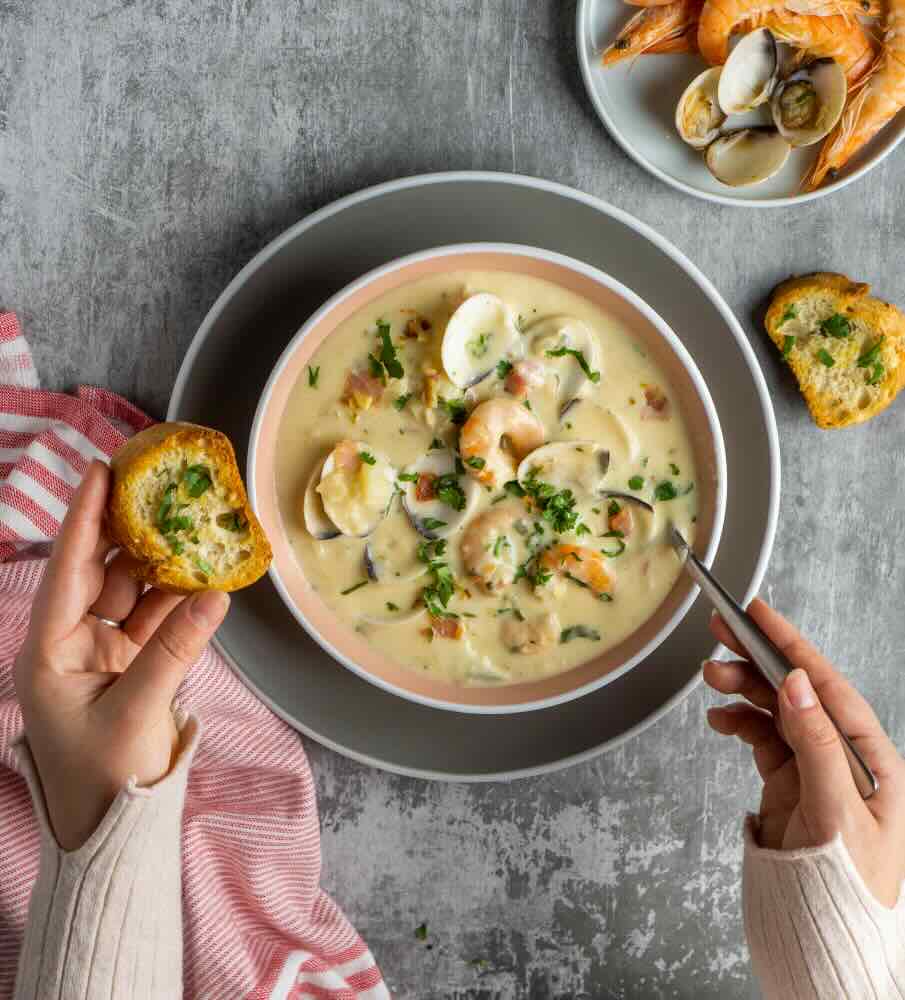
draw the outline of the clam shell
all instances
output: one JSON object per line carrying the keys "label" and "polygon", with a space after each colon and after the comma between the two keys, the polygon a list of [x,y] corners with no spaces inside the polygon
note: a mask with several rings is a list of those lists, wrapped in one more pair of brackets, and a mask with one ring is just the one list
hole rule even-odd
{"label": "clam shell", "polygon": [[320,481],[326,459],[321,459],[317,464],[307,483],[303,500],[303,519],[307,530],[317,540],[328,540],[338,537],[341,533],[334,523],[327,516],[320,496],[315,489]]}
{"label": "clam shell", "polygon": [[582,352],[591,371],[599,372],[601,368],[601,352],[597,338],[584,322],[565,316],[543,318],[530,326],[527,332],[531,337],[531,354],[543,362],[557,378],[560,420],[582,398],[588,394],[595,384],[587,377],[576,358],[570,354],[555,358],[547,353],[564,346]]}
{"label": "clam shell", "polygon": [[683,93],[676,108],[675,121],[677,130],[684,141],[694,148],[703,149],[718,136],[721,128],[726,119],[726,115],[721,108],[718,99],[718,84],[722,71],[722,67],[711,67],[694,78]]}
{"label": "clam shell", "polygon": [[779,52],[775,38],[768,29],[762,28],[749,33],[741,38],[730,54],[720,74],[717,91],[719,104],[723,112],[727,115],[746,112],[768,101],[777,80],[779,69]]}
{"label": "clam shell", "polygon": [[[327,520],[345,536],[366,538],[373,532],[389,511],[395,491],[396,472],[386,457],[365,442],[343,442],[353,445],[361,452],[369,453],[375,460],[373,465],[367,465],[367,475],[373,487],[372,493],[354,506],[348,497],[339,500],[317,493]],[[321,483],[336,470],[336,447],[324,460],[318,482]],[[366,523],[360,523],[363,517]]]}
{"label": "clam shell", "polygon": [[727,132],[708,147],[705,156],[705,161],[713,176],[722,183],[732,187],[749,186],[763,182],[777,173],[785,165],[792,148],[775,128],[767,126],[753,126]]}
{"label": "clam shell", "polygon": [[[458,482],[465,495],[466,502],[463,510],[458,511],[439,499],[421,501],[416,498],[416,482],[399,482],[403,489],[402,504],[412,526],[421,536],[431,540],[447,537],[457,531],[474,512],[477,506],[481,492],[481,487],[474,478],[464,473],[456,473],[456,456],[452,451],[438,449],[427,453],[403,471],[407,474],[427,474],[438,476],[457,474]],[[433,522],[445,522],[439,526]]]}
{"label": "clam shell", "polygon": [[839,121],[845,107],[847,96],[847,79],[842,67],[833,59],[820,59],[793,73],[778,84],[771,101],[771,111],[776,128],[792,147],[802,147],[814,144],[827,136]]}
{"label": "clam shell", "polygon": [[536,449],[523,459],[517,470],[518,481],[522,484],[532,478],[553,485],[559,490],[570,489],[576,497],[599,495],[610,463],[610,453],[604,446],[592,441],[559,441],[546,444]]}
{"label": "clam shell", "polygon": [[521,345],[521,338],[512,309],[497,296],[489,293],[479,293],[469,297],[460,305],[449,319],[442,342],[441,354],[444,370],[452,383],[462,389],[467,389],[490,375],[500,361],[518,353]]}

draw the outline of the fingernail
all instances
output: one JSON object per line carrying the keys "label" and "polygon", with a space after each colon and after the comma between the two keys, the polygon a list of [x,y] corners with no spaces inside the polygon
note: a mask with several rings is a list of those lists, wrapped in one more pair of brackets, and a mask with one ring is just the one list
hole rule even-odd
{"label": "fingernail", "polygon": [[208,590],[195,595],[189,600],[189,614],[192,619],[199,627],[206,628],[216,627],[224,618],[229,606],[230,600],[227,594],[216,590]]}
{"label": "fingernail", "polygon": [[798,710],[805,710],[814,707],[817,703],[817,699],[807,673],[800,668],[792,671],[788,676],[784,684],[784,689],[791,705]]}

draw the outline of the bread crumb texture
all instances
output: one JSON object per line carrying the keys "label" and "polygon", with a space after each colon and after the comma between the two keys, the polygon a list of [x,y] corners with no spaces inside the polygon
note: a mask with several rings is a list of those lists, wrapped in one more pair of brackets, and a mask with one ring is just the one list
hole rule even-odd
{"label": "bread crumb texture", "polygon": [[250,508],[230,441],[220,432],[186,423],[167,423],[154,426],[133,437],[112,458],[113,484],[108,511],[108,525],[114,541],[130,553],[138,564],[136,576],[155,587],[179,594],[208,589],[231,591],[247,586],[262,576],[271,561],[271,550],[258,520]]}
{"label": "bread crumb texture", "polygon": [[898,309],[869,295],[870,286],[833,273],[817,273],[788,280],[775,288],[765,320],[766,330],[792,369],[815,423],[823,429],[840,428],[868,420],[889,406],[905,383],[905,317]]}

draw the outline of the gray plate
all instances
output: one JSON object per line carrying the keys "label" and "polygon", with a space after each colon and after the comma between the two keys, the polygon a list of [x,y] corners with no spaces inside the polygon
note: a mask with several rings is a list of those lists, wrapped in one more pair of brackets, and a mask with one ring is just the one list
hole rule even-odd
{"label": "gray plate", "polygon": [[[637,292],[668,322],[693,355],[711,389],[724,432],[730,476],[725,530],[714,570],[735,594],[749,599],[760,585],[775,533],[779,484],[779,456],[775,423],[764,380],[742,330],[712,286],[681,253],[643,224],[601,201],[556,184],[513,175],[474,172],[427,175],[382,185],[346,198],[306,218],[270,244],[241,271],[216,302],[194,338],[174,387],[168,417],[213,425],[231,437],[243,469],[249,430],[261,390],[281,350],[313,310],[333,293],[364,272],[397,257],[436,245],[481,241],[512,242],[542,247],[576,257],[605,271]],[[420,706],[382,691],[335,663],[303,633],[267,579],[234,596],[233,607],[218,634],[218,646],[247,684],[288,723],[339,753],[390,771],[433,779],[496,780],[540,773],[589,758],[644,729],[678,703],[699,681],[699,664],[713,647],[707,628],[709,609],[701,600],[653,656],[621,678],[582,699],[541,711],[503,716],[462,715]]]}

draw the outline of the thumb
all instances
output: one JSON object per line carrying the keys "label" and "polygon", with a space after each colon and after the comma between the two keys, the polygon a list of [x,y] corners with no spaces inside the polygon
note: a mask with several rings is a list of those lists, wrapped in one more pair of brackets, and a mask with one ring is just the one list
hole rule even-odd
{"label": "thumb", "polygon": [[197,660],[225,616],[230,602],[227,594],[211,590],[195,594],[183,601],[171,611],[146,643],[125,672],[112,687],[111,692],[134,715],[159,710],[162,705],[169,706],[190,666]]}
{"label": "thumb", "polygon": [[800,780],[800,800],[803,818],[816,847],[829,841],[842,829],[853,808],[862,804],[838,732],[820,703],[807,673],[798,667],[788,675],[779,693],[779,706],[785,741],[794,749]]}

